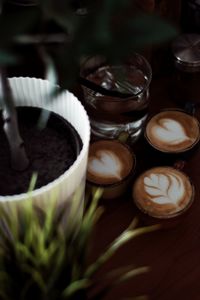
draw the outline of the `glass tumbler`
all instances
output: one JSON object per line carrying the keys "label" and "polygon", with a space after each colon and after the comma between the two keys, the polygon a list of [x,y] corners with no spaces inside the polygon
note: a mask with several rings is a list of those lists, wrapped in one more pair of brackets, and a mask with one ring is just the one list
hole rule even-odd
{"label": "glass tumbler", "polygon": [[89,81],[110,91],[116,91],[126,95],[128,97],[108,96],[83,86],[84,98],[84,105],[88,113],[90,119],[93,137],[102,138],[114,139],[118,138],[120,134],[124,132],[128,133],[131,142],[135,142],[141,134],[148,113],[149,99],[149,87],[152,76],[151,66],[141,54],[134,53],[129,59],[122,63],[118,64],[110,64],[103,56],[95,56],[87,58],[81,67],[81,76]]}

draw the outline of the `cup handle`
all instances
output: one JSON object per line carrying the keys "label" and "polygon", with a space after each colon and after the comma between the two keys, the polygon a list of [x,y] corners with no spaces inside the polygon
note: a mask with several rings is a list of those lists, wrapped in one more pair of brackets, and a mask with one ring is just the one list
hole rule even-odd
{"label": "cup handle", "polygon": [[187,160],[179,160],[175,161],[175,162],[173,166],[174,168],[180,171],[182,171],[185,167],[187,162],[185,161]]}

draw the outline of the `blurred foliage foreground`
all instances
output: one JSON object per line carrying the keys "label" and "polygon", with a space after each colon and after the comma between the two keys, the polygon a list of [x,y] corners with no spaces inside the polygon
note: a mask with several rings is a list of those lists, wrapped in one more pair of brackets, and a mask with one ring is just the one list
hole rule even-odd
{"label": "blurred foliage foreground", "polygon": [[17,7],[11,10],[6,9],[6,0],[1,1],[0,30],[0,66],[21,63],[20,51],[15,50],[20,46],[31,46],[36,48],[45,66],[47,71],[51,71],[48,79],[56,81],[58,76],[61,87],[66,88],[74,84],[78,76],[80,63],[82,57],[90,55],[104,55],[111,61],[115,62],[131,54],[132,51],[137,51],[145,46],[163,42],[173,37],[176,33],[175,28],[155,14],[145,14],[139,7],[140,1],[128,0],[87,0],[83,1],[79,0],[43,0],[37,1],[38,5],[31,7]]}
{"label": "blurred foliage foreground", "polygon": [[[20,205],[20,209],[16,209],[15,205],[10,205],[9,210],[4,205],[0,207],[0,300],[28,300],[35,299],[39,300],[78,299],[86,299],[89,291],[91,294],[90,299],[103,299],[106,294],[114,287],[137,275],[148,271],[148,267],[142,267],[136,268],[131,265],[116,270],[112,270],[104,275],[103,278],[95,279],[94,275],[115,253],[119,248],[130,240],[142,234],[157,229],[158,226],[152,226],[140,228],[136,228],[137,224],[136,218],[125,231],[120,234],[96,260],[90,264],[88,264],[89,251],[91,247],[91,236],[95,225],[104,210],[98,205],[98,201],[101,195],[101,190],[96,190],[93,194],[93,198],[83,218],[78,225],[75,216],[77,201],[74,200],[67,221],[63,209],[59,211],[57,201],[50,199],[48,206],[44,209],[46,210],[35,208],[30,198],[26,203]],[[95,288],[103,281],[106,283],[100,288]]]}

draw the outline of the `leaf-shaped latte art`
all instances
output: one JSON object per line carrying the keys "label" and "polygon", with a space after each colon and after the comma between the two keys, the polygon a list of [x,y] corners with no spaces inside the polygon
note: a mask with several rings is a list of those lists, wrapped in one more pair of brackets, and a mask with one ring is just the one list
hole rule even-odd
{"label": "leaf-shaped latte art", "polygon": [[164,118],[160,120],[159,119],[159,123],[153,127],[153,134],[160,140],[164,142],[169,143],[173,145],[175,145],[190,139],[186,134],[184,129],[182,125],[178,122],[172,119]]}
{"label": "leaf-shaped latte art", "polygon": [[144,178],[144,187],[146,192],[149,196],[152,201],[158,204],[166,204],[170,203],[176,205],[182,198],[184,194],[185,188],[184,190],[184,185],[181,178],[177,175],[173,174],[166,174],[168,175],[160,174],[153,174],[153,173],[149,175],[150,176]]}
{"label": "leaf-shaped latte art", "polygon": [[97,155],[89,158],[88,166],[88,170],[92,173],[102,177],[113,177],[118,179],[121,180],[121,173],[122,167],[120,159],[112,152],[107,150],[100,150],[95,154]]}

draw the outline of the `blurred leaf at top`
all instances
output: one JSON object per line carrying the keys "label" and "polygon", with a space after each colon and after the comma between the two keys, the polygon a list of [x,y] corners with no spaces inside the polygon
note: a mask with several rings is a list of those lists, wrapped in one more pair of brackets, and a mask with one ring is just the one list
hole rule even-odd
{"label": "blurred leaf at top", "polygon": [[13,38],[13,37],[31,30],[38,20],[39,15],[37,10],[31,8],[28,12],[27,10],[25,14],[23,10],[21,11],[23,12],[16,11],[18,12],[12,12],[3,14],[3,12],[0,16],[0,32],[1,46],[2,44],[11,43]]}
{"label": "blurred leaf at top", "polygon": [[[6,43],[12,46],[12,41],[16,42],[21,40],[26,41],[28,46],[30,40],[35,45],[40,44],[44,44],[47,53],[53,60],[57,70],[60,85],[65,88],[73,85],[79,74],[80,61],[83,56],[92,55],[105,55],[110,61],[115,61],[130,55],[133,51],[137,51],[150,44],[160,43],[168,40],[174,37],[177,33],[175,28],[165,20],[153,14],[146,14],[140,10],[137,4],[138,1],[128,0],[40,0],[38,5],[34,9],[30,8],[25,11],[4,15],[4,12],[0,17],[0,34],[1,44]],[[78,14],[76,8],[78,7],[86,7],[88,13],[83,16]],[[59,38],[54,40],[55,34],[62,34],[62,38],[59,43]],[[29,34],[29,38],[23,39],[23,34]]]}
{"label": "blurred leaf at top", "polygon": [[18,60],[16,56],[12,53],[2,49],[0,49],[0,65],[2,66],[7,65],[11,65],[17,63]]}

